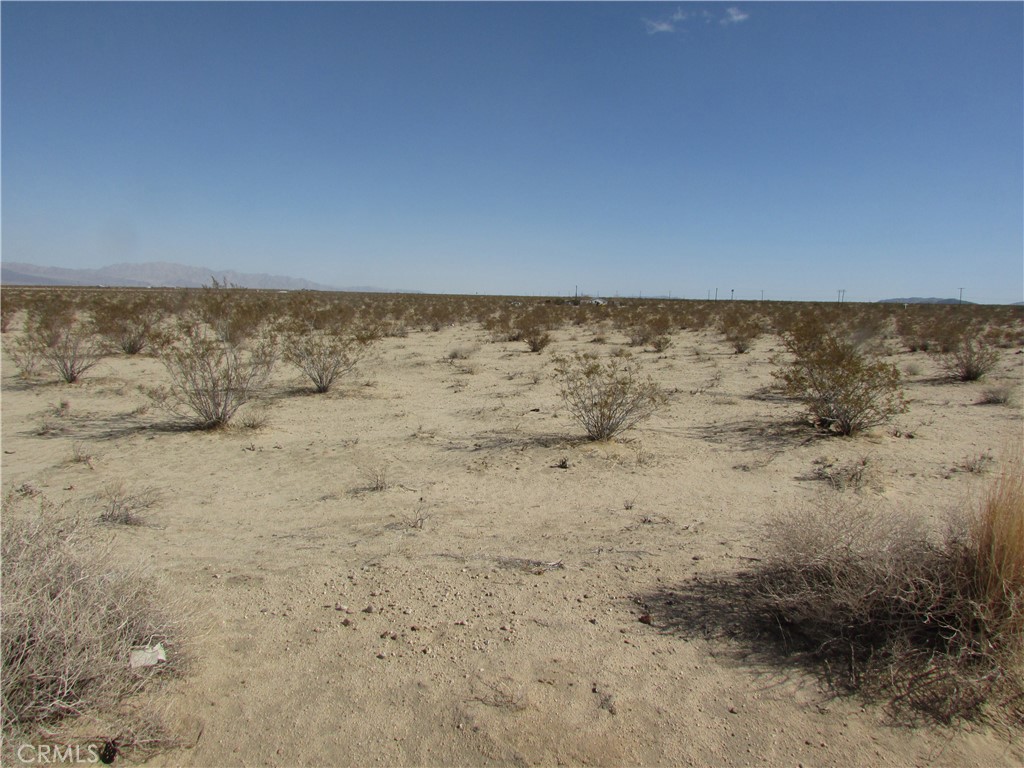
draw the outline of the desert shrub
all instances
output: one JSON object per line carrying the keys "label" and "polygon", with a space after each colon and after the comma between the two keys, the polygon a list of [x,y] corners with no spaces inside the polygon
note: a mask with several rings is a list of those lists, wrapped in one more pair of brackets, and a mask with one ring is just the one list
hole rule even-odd
{"label": "desert shrub", "polygon": [[448,297],[433,296],[429,298],[427,305],[420,307],[418,315],[421,321],[431,330],[436,332],[455,323],[458,318],[454,305]]}
{"label": "desert shrub", "polygon": [[626,330],[627,335],[630,346],[652,346],[656,351],[661,352],[668,348],[671,343],[672,319],[667,313],[659,313],[649,316],[640,314],[635,317],[635,324]]}
{"label": "desert shrub", "polygon": [[997,365],[999,360],[999,354],[998,350],[980,341],[965,335],[956,342],[944,353],[940,355],[939,362],[941,369],[951,377],[960,381],[975,381],[981,379]]}
{"label": "desert shrub", "polygon": [[970,319],[961,311],[962,307],[920,304],[898,308],[894,321],[895,333],[906,346],[909,351],[948,352],[965,331],[964,325]]}
{"label": "desert shrub", "polygon": [[763,327],[759,318],[748,310],[743,309],[724,312],[721,319],[721,330],[726,340],[737,354],[747,353],[753,343],[763,333]]}
{"label": "desert shrub", "polygon": [[521,329],[521,338],[527,345],[530,352],[538,353],[548,346],[552,340],[551,333],[534,326],[523,329]]}
{"label": "desert shrub", "polygon": [[[155,676],[180,668],[180,621],[164,610],[148,576],[138,571],[112,569],[101,545],[85,536],[86,529],[40,496],[37,510],[13,511],[20,504],[12,492],[5,497],[1,563],[3,583],[2,643],[2,711],[7,739],[14,732],[28,733],[54,727],[63,717],[113,707],[121,699],[139,690]],[[154,666],[131,668],[132,649],[162,645],[167,661]]]}
{"label": "desert shrub", "polygon": [[87,320],[82,318],[70,303],[57,296],[34,304],[30,307],[26,324],[25,336],[17,342],[15,356],[23,362],[23,374],[36,360],[47,365],[56,371],[62,380],[68,383],[75,383],[87,371],[96,365],[106,353],[106,348],[97,337],[93,325]]}
{"label": "desert shrub", "polygon": [[662,353],[668,350],[672,345],[672,338],[668,335],[661,335],[654,338],[650,341],[651,349],[657,353]]}
{"label": "desert shrub", "polygon": [[205,430],[226,426],[240,407],[254,398],[259,388],[267,382],[276,361],[276,345],[274,337],[263,337],[250,352],[215,338],[201,326],[193,324],[181,328],[180,336],[161,350],[160,356],[171,378],[171,387],[151,390],[150,394],[157,404],[178,416],[189,419],[195,426]]}
{"label": "desert shrub", "polygon": [[524,313],[516,322],[516,329],[518,333],[518,339],[526,343],[529,350],[535,353],[539,352],[549,345],[552,339],[550,331],[555,322],[554,317],[547,306],[537,306]]}
{"label": "desert shrub", "polygon": [[14,340],[7,351],[23,379],[28,379],[37,375],[39,371],[41,360],[40,356],[41,350],[38,344],[34,343],[32,339],[23,336]]}
{"label": "desert shrub", "polygon": [[204,287],[191,296],[192,302],[186,314],[187,321],[204,323],[221,341],[233,346],[239,346],[251,339],[259,337],[267,326],[271,325],[281,307],[274,304],[271,298],[258,292],[239,288],[220,283],[213,278],[211,287]]}
{"label": "desert shrub", "polygon": [[312,383],[316,393],[327,393],[340,377],[351,370],[364,354],[370,341],[361,339],[354,335],[344,333],[338,329],[314,330],[310,329],[303,332],[293,332],[285,335],[282,355],[286,361],[299,368]]}
{"label": "desert shrub", "polygon": [[92,311],[93,320],[98,334],[128,355],[140,354],[149,345],[164,316],[162,308],[145,298],[136,296],[106,301],[95,306]]}
{"label": "desert shrub", "polygon": [[92,330],[84,325],[77,322],[75,324],[61,330],[46,340],[45,344],[40,349],[41,358],[52,367],[66,383],[76,383],[84,373],[96,365],[106,353],[106,349],[96,338]]}
{"label": "desert shrub", "polygon": [[10,329],[11,323],[21,308],[20,301],[16,298],[11,297],[8,291],[4,291],[0,297],[0,332],[7,333]]}
{"label": "desert shrub", "polygon": [[978,514],[968,514],[939,538],[920,520],[901,512],[890,512],[861,505],[809,511],[775,521],[767,540],[769,554],[753,574],[754,609],[794,649],[807,651],[828,663],[833,682],[871,694],[885,694],[894,706],[925,713],[947,723],[957,718],[1004,717],[1024,724],[1024,494],[1019,467],[1001,479]]}
{"label": "desert shrub", "polygon": [[883,361],[869,359],[851,343],[814,324],[805,324],[796,327],[785,335],[786,346],[794,356],[793,361],[776,374],[790,394],[803,400],[815,425],[821,429],[844,435],[852,435],[865,429],[889,422],[907,408],[902,389],[900,372],[895,366]]}
{"label": "desert shrub", "polygon": [[591,440],[605,440],[633,427],[650,417],[665,404],[665,396],[650,378],[643,376],[639,363],[627,357],[610,358],[602,362],[592,355],[575,354],[572,358],[557,358],[556,374],[559,380],[561,397],[573,419],[584,429]]}

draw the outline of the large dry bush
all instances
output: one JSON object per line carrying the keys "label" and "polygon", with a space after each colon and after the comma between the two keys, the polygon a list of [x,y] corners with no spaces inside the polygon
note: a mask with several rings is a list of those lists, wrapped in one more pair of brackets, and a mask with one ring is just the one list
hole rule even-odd
{"label": "large dry bush", "polygon": [[644,375],[639,363],[627,357],[610,358],[602,361],[594,356],[576,353],[572,358],[557,358],[556,374],[560,385],[560,394],[572,418],[583,427],[591,440],[605,440],[633,427],[650,417],[665,404],[665,395],[649,377]]}
{"label": "large dry bush", "polygon": [[811,510],[775,521],[767,541],[767,555],[754,574],[755,612],[767,619],[792,648],[807,650],[828,663],[833,681],[870,694],[883,694],[898,709],[921,712],[947,723],[959,718],[986,718],[1024,722],[1024,488],[1018,462],[1004,473],[981,508],[961,515],[943,536],[931,530],[924,522],[907,514],[864,505]]}
{"label": "large dry bush", "polygon": [[152,389],[151,395],[157,404],[174,414],[187,419],[195,426],[202,429],[214,429],[227,425],[241,406],[254,399],[269,377],[276,362],[277,352],[276,338],[268,334],[262,336],[248,349],[223,341],[200,324],[185,324],[180,328],[178,338],[163,347],[160,354],[171,380],[169,388]]}
{"label": "large dry bush", "polygon": [[[138,691],[155,677],[181,668],[181,618],[164,607],[150,577],[142,571],[115,569],[105,546],[88,535],[88,530],[60,509],[37,496],[38,508],[22,509],[27,502],[11,492],[4,499],[4,520],[0,539],[3,586],[2,637],[2,713],[8,742],[15,733],[27,738],[42,728],[52,728],[63,718],[97,710],[110,710],[122,699]],[[131,650],[151,647],[161,643],[167,659],[154,666],[131,668]]]}
{"label": "large dry bush", "polygon": [[867,356],[859,351],[855,345],[816,322],[795,324],[784,336],[786,346],[793,356],[792,361],[776,374],[790,394],[803,400],[815,425],[824,430],[844,435],[852,435],[865,429],[886,423],[907,409],[902,389],[902,378],[897,366]]}

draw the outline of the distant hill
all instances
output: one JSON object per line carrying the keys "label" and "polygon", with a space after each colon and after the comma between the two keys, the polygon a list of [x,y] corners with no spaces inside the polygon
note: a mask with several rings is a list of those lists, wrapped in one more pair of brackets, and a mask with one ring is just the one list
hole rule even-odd
{"label": "distant hill", "polygon": [[876,303],[892,303],[915,304],[974,304],[974,302],[965,301],[961,302],[958,298],[931,298],[911,297],[909,298],[892,298],[880,300]]}
{"label": "distant hill", "polygon": [[192,288],[209,286],[214,278],[220,283],[255,289],[343,291],[378,292],[386,290],[367,286],[344,288],[329,286],[298,278],[276,275],[243,273],[230,270],[218,270],[166,262],[115,264],[96,269],[75,269],[41,266],[25,263],[5,262],[0,265],[0,284],[9,285],[117,286],[122,287],[177,287]]}

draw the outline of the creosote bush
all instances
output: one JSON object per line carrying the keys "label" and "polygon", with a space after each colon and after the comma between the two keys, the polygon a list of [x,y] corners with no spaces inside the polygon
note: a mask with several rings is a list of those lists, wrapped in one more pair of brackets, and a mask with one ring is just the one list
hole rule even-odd
{"label": "creosote bush", "polygon": [[129,356],[143,352],[152,341],[164,316],[163,308],[153,301],[143,297],[130,296],[123,298],[110,299],[95,306],[92,311],[93,319],[98,334]]}
{"label": "creosote bush", "polygon": [[767,619],[791,649],[808,651],[829,663],[834,681],[869,694],[886,696],[895,708],[912,710],[948,723],[960,718],[1005,720],[1024,725],[1024,482],[1019,461],[1001,476],[979,509],[960,513],[942,537],[920,520],[899,512],[862,505],[808,511],[776,520],[767,539],[768,554],[752,575],[755,596],[752,610]]}
{"label": "creosote bush", "polygon": [[633,427],[650,417],[665,404],[665,396],[651,379],[643,375],[639,363],[625,356],[600,360],[593,355],[576,353],[572,358],[556,358],[556,373],[560,386],[560,394],[572,418],[583,427],[591,440],[605,440]]}
{"label": "creosote bush", "polygon": [[[41,496],[35,500],[36,508],[29,510],[27,501],[12,492],[5,497],[1,563],[3,583],[2,643],[2,712],[7,741],[15,734],[27,739],[58,727],[62,718],[100,711],[112,711],[122,699],[138,691],[155,676],[180,669],[181,620],[165,609],[145,572],[112,568],[101,543],[89,539],[86,528]],[[163,644],[168,660],[149,668],[131,669],[130,654],[134,648]]]}
{"label": "creosote bush", "polygon": [[271,336],[263,336],[248,351],[213,336],[199,324],[185,325],[175,342],[164,347],[159,354],[171,378],[171,387],[151,390],[150,394],[156,404],[181,417],[189,419],[194,426],[203,429],[213,429],[226,426],[241,406],[251,401],[270,376],[276,361],[276,339]]}
{"label": "creosote bush", "polygon": [[355,336],[343,334],[339,331],[330,329],[309,329],[301,332],[292,332],[285,335],[282,355],[287,362],[297,367],[312,382],[315,393],[327,393],[340,377],[351,370],[365,353],[370,341],[362,341]]}
{"label": "creosote bush", "polygon": [[29,376],[37,360],[49,365],[67,383],[76,383],[83,374],[96,365],[106,353],[106,349],[97,337],[94,326],[77,311],[74,306],[59,296],[49,296],[30,305],[24,336],[16,342],[16,355],[23,368],[23,373]]}
{"label": "creosote bush", "polygon": [[999,360],[999,354],[998,350],[966,334],[952,345],[946,353],[940,355],[940,366],[944,372],[954,379],[961,381],[977,381],[993,370]]}
{"label": "creosote bush", "polygon": [[870,359],[849,342],[813,322],[796,326],[784,336],[785,344],[794,357],[793,361],[776,374],[788,393],[803,400],[815,425],[823,430],[851,436],[865,429],[886,423],[908,409],[903,395],[901,374],[893,364]]}

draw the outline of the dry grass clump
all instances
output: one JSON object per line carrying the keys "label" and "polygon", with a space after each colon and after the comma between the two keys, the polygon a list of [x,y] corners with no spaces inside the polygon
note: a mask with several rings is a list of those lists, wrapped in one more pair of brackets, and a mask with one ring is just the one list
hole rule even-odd
{"label": "dry grass clump", "polygon": [[978,514],[969,521],[968,538],[971,569],[969,574],[972,578],[975,595],[983,607],[987,625],[1000,629],[1006,636],[1014,639],[1019,663],[1024,649],[1024,467],[1019,460],[1007,468],[991,486]]}
{"label": "dry grass clump", "polygon": [[985,389],[977,401],[977,405],[984,405],[1011,404],[1013,401],[1013,387],[1003,385],[990,387]]}
{"label": "dry grass clump", "polygon": [[[168,616],[146,575],[138,570],[123,570],[112,567],[104,547],[89,539],[85,528],[41,497],[35,510],[20,509],[24,502],[9,492],[4,500],[2,543],[3,610],[2,617],[2,713],[8,744],[18,735],[27,739],[58,727],[62,718],[97,712],[115,712],[120,701],[136,692],[155,677],[181,668],[179,643],[181,624]],[[131,668],[132,650],[162,644],[167,660],[153,666]],[[131,723],[121,723],[130,731]]]}
{"label": "dry grass clump", "polygon": [[1024,485],[1019,462],[1000,477],[979,510],[963,514],[943,537],[936,536],[921,520],[861,504],[810,511],[775,522],[769,538],[769,555],[754,574],[754,610],[768,618],[790,647],[805,650],[826,661],[833,683],[887,698],[896,709],[924,714],[947,724],[963,717],[1024,724]]}
{"label": "dry grass clump", "polygon": [[881,490],[882,486],[879,466],[873,459],[865,455],[851,462],[844,463],[825,457],[814,460],[813,477],[818,480],[826,481],[836,490],[841,492],[850,489],[857,491],[867,488]]}
{"label": "dry grass clump", "polygon": [[646,420],[665,404],[665,396],[650,378],[643,376],[639,363],[627,357],[613,357],[602,362],[593,356],[577,353],[573,358],[558,358],[556,372],[560,385],[560,394],[572,418],[581,425],[591,440],[606,440]]}
{"label": "dry grass clump", "polygon": [[147,487],[139,490],[131,490],[123,480],[107,483],[104,487],[102,493],[98,494],[96,498],[101,510],[99,517],[101,522],[109,524],[136,526],[144,524],[143,512],[153,507],[159,501],[159,494],[155,489]]}

